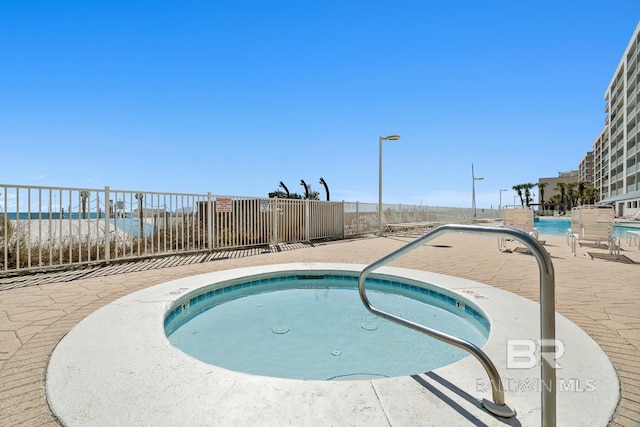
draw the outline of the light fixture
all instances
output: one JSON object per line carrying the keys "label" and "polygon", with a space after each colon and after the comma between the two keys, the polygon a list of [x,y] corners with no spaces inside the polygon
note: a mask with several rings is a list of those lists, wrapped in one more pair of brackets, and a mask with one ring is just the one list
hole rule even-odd
{"label": "light fixture", "polygon": [[379,192],[378,213],[379,231],[379,235],[382,236],[383,234],[383,223],[382,208],[383,210],[382,201],[382,152],[383,154],[382,145],[383,141],[395,141],[400,139],[400,135],[389,135],[385,137],[381,136],[379,138]]}

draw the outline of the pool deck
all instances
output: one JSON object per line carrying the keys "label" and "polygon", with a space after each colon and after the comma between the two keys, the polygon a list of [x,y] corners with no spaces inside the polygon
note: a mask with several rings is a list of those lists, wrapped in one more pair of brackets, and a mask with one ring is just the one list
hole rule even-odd
{"label": "pool deck", "polygon": [[[101,307],[131,293],[160,283],[193,275],[244,267],[286,263],[317,262],[367,264],[389,253],[412,239],[407,237],[385,237],[353,240],[310,245],[300,244],[283,247],[281,251],[240,251],[228,254],[225,259],[161,268],[148,268],[154,263],[140,264],[134,269],[106,267],[70,281],[69,275],[58,273],[30,276],[28,281],[13,282],[0,280],[0,426],[58,425],[47,404],[44,388],[46,365],[55,346],[77,323]],[[606,353],[616,369],[621,389],[621,400],[609,426],[640,426],[640,250],[622,245],[625,262],[610,260],[606,249],[579,247],[575,258],[563,237],[540,236],[553,259],[556,281],[556,310],[587,332]],[[451,234],[440,237],[389,265],[455,276],[491,285],[537,302],[539,294],[538,267],[534,257],[514,251],[510,253],[500,252],[495,238]],[[593,260],[588,252],[597,255]]]}

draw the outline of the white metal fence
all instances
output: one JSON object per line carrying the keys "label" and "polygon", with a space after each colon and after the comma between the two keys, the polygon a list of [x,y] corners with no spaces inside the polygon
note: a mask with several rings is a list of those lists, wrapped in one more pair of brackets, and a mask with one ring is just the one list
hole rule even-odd
{"label": "white metal fence", "polygon": [[[200,194],[144,192],[124,190],[45,187],[0,184],[0,274],[136,258],[250,247],[327,239],[337,239],[377,233],[380,228],[377,203],[331,202],[311,200],[240,197]],[[472,218],[472,209],[384,204],[382,218],[384,229],[389,230],[392,225],[410,225],[464,222]],[[491,218],[499,216],[498,210],[477,210],[478,217]]]}

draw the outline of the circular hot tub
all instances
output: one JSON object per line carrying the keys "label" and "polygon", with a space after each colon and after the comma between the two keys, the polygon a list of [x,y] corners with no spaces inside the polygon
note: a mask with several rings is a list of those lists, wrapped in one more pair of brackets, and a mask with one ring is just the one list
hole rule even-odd
{"label": "circular hot tub", "polygon": [[[274,292],[270,282],[281,282],[276,289],[287,288],[286,281],[302,281],[321,276],[345,282],[334,289],[348,292],[365,265],[300,263],[241,268],[178,279],[132,293],[100,308],[76,325],[57,345],[48,361],[45,383],[48,405],[63,426],[155,425],[225,426],[284,425],[421,425],[426,418],[436,425],[464,425],[470,421],[498,427],[505,423],[483,410],[478,401],[492,396],[486,372],[476,359],[469,356],[430,370],[423,364],[399,376],[376,368],[353,367],[319,375],[320,380],[284,378],[282,373],[248,373],[248,368],[222,367],[223,361],[205,362],[172,345],[169,337],[187,320],[237,300],[258,311],[269,308],[272,302],[251,300],[248,296]],[[435,307],[446,320],[455,315],[464,325],[460,332],[478,333],[482,350],[493,360],[504,382],[506,403],[519,412],[516,419],[522,425],[540,425],[540,368],[510,369],[507,355],[509,343],[515,340],[533,342],[538,338],[539,305],[527,299],[478,282],[417,270],[383,267],[368,276],[375,281],[367,289],[385,292],[375,306],[392,311],[396,308],[383,306],[397,296]],[[556,335],[565,345],[558,373],[558,425],[605,425],[616,406],[620,388],[612,365],[600,347],[576,325],[557,313]],[[302,344],[332,362],[349,359],[352,343],[333,341],[350,323],[365,335],[389,330],[381,320],[367,313],[363,318],[356,314],[355,320],[343,321],[326,343],[318,347],[307,338]],[[246,323],[263,326],[264,335],[273,340],[288,339],[300,333],[298,318],[306,315],[305,309],[290,318],[280,317]],[[251,338],[241,338],[241,327],[246,321],[235,319],[228,324],[206,329],[217,335],[223,328],[237,349],[225,348],[227,356],[253,352]],[[375,348],[357,359],[361,361],[377,352],[383,354],[392,347],[378,336]],[[319,330],[326,330],[331,315],[309,324]],[[333,286],[311,287],[313,298],[319,298]],[[421,350],[415,351],[420,365],[432,357]],[[403,350],[405,354],[392,356],[397,364],[414,352]],[[418,342],[427,338],[416,332],[409,341]],[[292,308],[285,301],[279,310]],[[412,315],[401,307],[399,315]],[[309,373],[318,370],[306,363]],[[287,350],[275,350],[276,358]],[[260,364],[263,354],[252,362]]]}
{"label": "circular hot tub", "polygon": [[[457,361],[467,356],[466,352],[443,342],[376,316],[366,310],[357,291],[358,277],[338,271],[326,271],[319,274],[299,274],[276,272],[239,282],[233,281],[212,284],[181,298],[169,312],[165,321],[165,330],[171,343],[186,353],[204,362],[241,372],[284,378],[315,380],[339,380],[402,376],[420,374]],[[468,299],[423,282],[388,275],[377,278],[373,275],[367,282],[368,296],[374,303],[392,313],[401,313],[403,317],[468,341],[481,348],[489,336],[489,324],[479,308]]]}

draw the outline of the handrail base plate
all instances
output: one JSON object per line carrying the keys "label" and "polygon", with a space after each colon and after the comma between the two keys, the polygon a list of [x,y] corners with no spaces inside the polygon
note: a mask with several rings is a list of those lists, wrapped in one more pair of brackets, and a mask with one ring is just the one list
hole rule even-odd
{"label": "handrail base plate", "polygon": [[513,417],[517,415],[516,411],[505,404],[503,405],[499,405],[487,399],[483,399],[482,402],[483,407],[488,411],[493,414],[500,417],[509,418]]}

